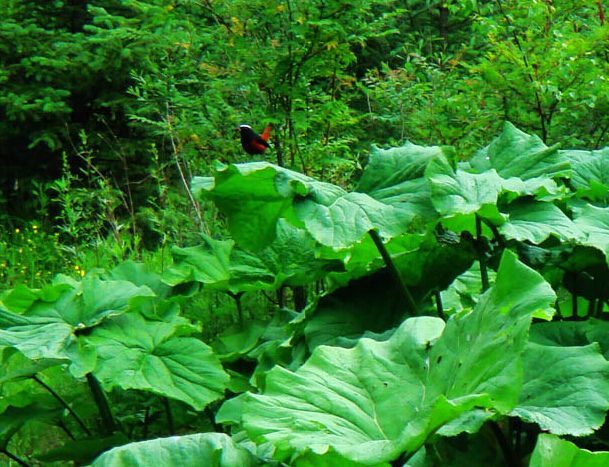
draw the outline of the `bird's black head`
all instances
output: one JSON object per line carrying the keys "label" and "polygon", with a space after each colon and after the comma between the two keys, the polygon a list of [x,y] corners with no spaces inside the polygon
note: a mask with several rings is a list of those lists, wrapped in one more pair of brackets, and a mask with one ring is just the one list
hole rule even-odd
{"label": "bird's black head", "polygon": [[242,138],[244,137],[248,138],[253,137],[254,132],[253,131],[250,125],[244,123],[239,126],[240,133]]}

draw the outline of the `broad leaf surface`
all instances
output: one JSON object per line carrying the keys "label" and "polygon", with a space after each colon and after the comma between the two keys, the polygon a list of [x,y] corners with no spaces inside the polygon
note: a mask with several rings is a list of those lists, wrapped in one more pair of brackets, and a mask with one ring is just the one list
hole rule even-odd
{"label": "broad leaf surface", "polygon": [[[447,289],[441,292],[441,300],[445,311],[459,312],[466,308],[470,309],[473,308],[480,298],[480,294],[483,290],[479,262],[475,261],[469,269],[457,277]],[[495,272],[489,269],[489,282],[492,284],[495,280]]]}
{"label": "broad leaf surface", "polygon": [[198,246],[183,248],[173,247],[174,264],[164,275],[164,280],[172,286],[191,281],[196,281],[211,289],[229,291],[233,293],[254,290],[275,290],[284,285],[295,286],[304,285],[322,278],[331,271],[344,269],[342,261],[335,259],[319,259],[316,255],[316,244],[312,237],[303,230],[292,226],[283,220],[279,220],[277,226],[277,235],[269,246],[254,253],[241,248],[231,240],[215,240],[209,237],[202,237],[202,243]]}
{"label": "broad leaf surface", "polygon": [[579,243],[596,248],[603,252],[609,265],[609,208],[601,208],[591,205],[587,205],[579,214],[574,221],[574,224],[582,231],[585,238]]}
{"label": "broad leaf surface", "polygon": [[299,227],[304,226],[307,231],[317,242],[334,249],[348,248],[360,240],[371,228],[377,228],[381,237],[390,238],[405,231],[410,217],[406,212],[398,208],[382,203],[363,193],[348,193],[341,188],[268,163],[250,163],[237,165],[222,166],[215,172],[213,180],[194,178],[192,187],[198,195],[213,200],[221,211],[228,217],[231,232],[236,241],[245,248],[257,250],[268,246],[276,236],[276,225],[280,217]]}
{"label": "broad leaf surface", "polygon": [[516,405],[521,383],[520,355],[523,351],[532,314],[538,310],[550,308],[556,297],[548,284],[535,272],[517,261],[513,254],[505,252],[495,285],[482,299],[472,312],[455,315],[446,324],[440,319],[428,317],[412,318],[405,321],[389,340],[382,343],[363,338],[353,350],[319,346],[304,366],[293,372],[277,367],[268,372],[264,394],[248,394],[243,405],[243,426],[255,441],[271,441],[277,446],[279,458],[283,459],[306,450],[322,455],[330,448],[350,460],[373,464],[395,459],[402,452],[414,452],[439,428],[475,406],[508,412]]}
{"label": "broad leaf surface", "polygon": [[153,292],[148,287],[139,287],[127,281],[104,281],[92,276],[82,282],[74,283],[74,287],[64,289],[55,301],[36,300],[21,314],[0,309],[0,346],[16,348],[30,359],[52,359],[67,360],[71,363],[70,370],[77,378],[91,371],[95,363],[95,350],[76,335],[80,332],[95,327],[107,319],[125,313],[130,307],[133,298],[154,296]]}
{"label": "broad leaf surface", "polygon": [[609,361],[609,322],[600,320],[593,318],[582,321],[562,321],[550,323],[536,323],[531,327],[530,338],[531,342],[548,346],[556,346],[560,348],[575,346],[586,346],[592,343],[598,343],[601,351],[605,358]]}
{"label": "broad leaf surface", "polygon": [[113,449],[101,455],[92,463],[90,467],[179,467],[255,467],[262,464],[245,449],[235,444],[228,435],[217,433],[203,433],[190,435],[169,437],[127,444]]}
{"label": "broad leaf surface", "polygon": [[139,287],[147,287],[152,290],[157,297],[166,297],[171,289],[162,281],[162,277],[149,269],[145,264],[128,260],[121,263],[106,274],[104,278],[111,280],[118,280],[127,281],[132,283]]}
{"label": "broad leaf surface", "polygon": [[380,271],[372,275],[367,276],[351,281],[348,285],[320,298],[312,315],[305,320],[304,333],[308,346],[311,350],[321,345],[337,345],[341,342],[359,338],[367,331],[379,333],[398,326],[404,317],[405,310],[398,308],[399,304],[398,293],[391,293],[381,298],[375,293],[383,287],[391,287],[391,279],[385,271]]}
{"label": "broad leaf surface", "polygon": [[528,241],[534,244],[539,244],[552,235],[566,241],[578,239],[582,235],[576,226],[558,207],[551,203],[522,199],[512,202],[504,211],[508,216],[508,221],[499,227],[499,231],[507,238],[522,241]]}
{"label": "broad leaf surface", "polygon": [[448,216],[456,214],[468,214],[475,213],[484,205],[494,206],[497,202],[498,197],[502,190],[503,179],[493,170],[478,174],[469,173],[460,170],[454,171],[445,161],[433,160],[429,164],[426,170],[426,176],[431,184],[431,195],[434,206],[441,215]]}
{"label": "broad leaf surface", "polygon": [[[406,305],[400,301],[394,284],[384,268],[385,264],[379,256],[378,250],[374,247],[371,251],[365,268],[331,276],[334,281],[344,280],[342,287],[329,294],[322,296],[314,313],[306,322],[305,335],[310,349],[322,344],[335,345],[339,342],[347,343],[360,336],[365,332],[382,333],[397,326],[405,316]],[[406,234],[395,238],[385,245],[404,284],[406,284],[416,300],[427,297],[435,291],[444,289],[454,280],[456,275],[469,268],[476,253],[470,240],[446,233],[429,232],[425,235]],[[347,267],[352,267],[353,263],[364,262],[363,248],[357,248],[347,263]],[[347,281],[362,272],[368,275]],[[382,288],[389,292],[380,297],[378,293]]]}
{"label": "broad leaf surface", "polygon": [[86,340],[97,349],[98,363],[93,373],[107,391],[118,385],[125,389],[136,389],[148,391],[185,402],[197,410],[203,410],[208,403],[221,397],[228,381],[228,376],[223,370],[217,358],[206,344],[196,338],[176,336],[176,327],[169,323],[146,320],[138,314],[130,313],[117,318],[95,329]]}
{"label": "broad leaf surface", "polygon": [[590,151],[572,150],[559,151],[565,158],[569,159],[572,169],[571,176],[568,183],[580,196],[585,196],[594,199],[599,199],[606,200],[607,191],[609,190],[609,148],[602,148],[604,149]]}
{"label": "broad leaf surface", "polygon": [[55,302],[64,290],[72,288],[67,284],[60,284],[54,285],[48,284],[39,289],[31,289],[23,284],[18,284],[15,288],[8,291],[2,295],[0,301],[7,309],[16,313],[23,313],[34,303],[38,301],[49,302]]}
{"label": "broad leaf surface", "polygon": [[396,186],[404,182],[422,177],[428,162],[435,158],[453,159],[455,151],[452,147],[426,146],[426,147],[407,142],[404,146],[387,149],[383,149],[373,146],[371,150],[368,164],[365,168],[356,190],[363,193],[367,193],[378,200],[377,194],[381,190]]}
{"label": "broad leaf surface", "polygon": [[385,188],[375,190],[369,194],[375,199],[383,203],[397,207],[407,216],[412,219],[413,229],[425,224],[438,218],[438,214],[432,202],[429,182],[424,178],[416,178],[418,179],[404,181],[396,185]]}
{"label": "broad leaf surface", "polygon": [[568,159],[562,156],[556,147],[547,147],[536,135],[529,135],[516,128],[512,123],[505,122],[502,133],[487,146],[479,151],[471,162],[472,166],[480,171],[495,169],[502,178],[517,177],[523,180],[541,176],[550,177],[568,175],[570,166]]}
{"label": "broad leaf surface", "polygon": [[530,422],[537,423],[541,429],[559,435],[567,435],[580,436],[590,434],[602,425],[609,406],[609,362],[600,354],[598,344],[593,344],[583,347],[568,347],[548,346],[529,343],[523,355],[524,381],[518,404],[511,414]]}
{"label": "broad leaf surface", "polygon": [[554,435],[542,433],[540,434],[535,448],[531,456],[529,467],[606,467],[609,463],[609,452],[592,452],[578,447],[573,443],[569,441],[561,439]]}
{"label": "broad leaf surface", "polygon": [[[292,199],[296,194],[295,189],[299,188],[298,194],[305,195],[308,190],[302,183],[312,183],[313,179],[300,174],[265,163],[252,163],[235,165],[218,165],[213,177],[195,177],[192,182],[193,194],[212,200],[220,210],[228,217],[231,233],[238,243],[249,249],[257,250],[267,246],[275,237],[276,224],[279,218],[288,216],[287,212],[291,209]],[[339,189],[335,196],[343,192]],[[288,181],[293,180],[293,185]]]}

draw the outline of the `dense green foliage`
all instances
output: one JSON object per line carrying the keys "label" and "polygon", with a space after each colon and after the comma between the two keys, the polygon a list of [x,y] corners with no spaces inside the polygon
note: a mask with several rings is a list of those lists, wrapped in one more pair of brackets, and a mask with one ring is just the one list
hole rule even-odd
{"label": "dense green foliage", "polygon": [[[356,190],[349,191],[270,163],[218,164],[212,176],[192,179],[193,194],[201,201],[211,199],[226,218],[234,240],[216,240],[203,234],[199,245],[172,249],[173,262],[161,276],[142,264],[126,261],[111,269],[91,271],[78,281],[60,274],[40,289],[17,286],[0,295],[0,341],[3,363],[3,454],[16,458],[8,446],[15,434],[33,421],[59,426],[72,438],[64,446],[36,454],[41,461],[66,460],[97,466],[143,465],[162,458],[165,465],[193,465],[208,457],[217,465],[348,465],[353,466],[458,465],[474,451],[480,465],[551,465],[560,451],[573,458],[572,466],[606,462],[607,451],[592,453],[581,448],[603,451],[609,443],[604,425],[609,405],[608,297],[604,284],[609,274],[607,191],[596,165],[604,165],[609,152],[558,150],[506,123],[501,134],[467,163],[457,163],[451,148],[407,145],[373,153]],[[209,345],[201,340],[201,331],[182,312],[197,295],[222,291],[235,299],[238,319]],[[289,309],[281,292],[279,305],[255,310],[242,304],[243,295],[287,288],[308,290],[312,299],[301,312]],[[204,432],[169,438],[157,436],[186,432]],[[496,442],[483,441],[486,430],[494,434]],[[195,314],[195,319],[204,327],[209,323]],[[67,386],[61,396],[53,386]]]}
{"label": "dense green foliage", "polygon": [[[66,1],[0,0],[0,289],[0,458],[23,465],[146,466],[150,465],[416,467],[442,465],[503,466],[606,465],[609,454],[609,325],[609,180],[603,169],[609,160],[608,31],[601,2],[361,0],[268,1],[116,0]],[[245,120],[256,129],[273,122],[272,149],[254,162],[239,147],[237,126]]]}

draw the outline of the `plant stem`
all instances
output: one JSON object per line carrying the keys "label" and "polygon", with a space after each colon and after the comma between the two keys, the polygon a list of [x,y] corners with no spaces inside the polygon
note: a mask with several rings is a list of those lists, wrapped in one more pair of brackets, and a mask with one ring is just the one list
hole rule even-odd
{"label": "plant stem", "polygon": [[66,401],[50,387],[46,384],[35,374],[32,379],[35,381],[49,392],[53,397],[59,401],[62,406],[64,406],[82,428],[88,436],[91,436],[92,434],[82,420],[74,411]]}
{"label": "plant stem", "polygon": [[596,299],[591,299],[588,304],[587,317],[588,318],[594,317],[596,308]]}
{"label": "plant stem", "polygon": [[441,293],[437,290],[434,295],[435,296],[436,306],[437,311],[438,315],[442,320],[446,321],[446,318],[443,311],[443,306],[441,298]]}
{"label": "plant stem", "polygon": [[148,437],[148,431],[150,420],[150,407],[146,407],[145,414],[144,412],[143,432],[143,439],[147,439]]}
{"label": "plant stem", "polygon": [[491,420],[489,423],[490,427],[494,434],[497,440],[502,452],[508,466],[509,467],[518,467],[518,463],[514,452],[508,440],[499,426],[496,422]]}
{"label": "plant stem", "polygon": [[72,440],[76,440],[76,438],[73,434],[68,428],[62,420],[60,420],[57,422],[57,426],[65,432]]}
{"label": "plant stem", "polygon": [[170,407],[168,398],[167,397],[163,397],[163,402],[167,418],[167,420],[169,428],[171,434],[175,434],[175,429],[172,412]]}
{"label": "plant stem", "polygon": [[294,307],[297,312],[301,312],[305,307],[307,303],[307,292],[304,286],[298,286],[296,287],[292,287]]}
{"label": "plant stem", "polygon": [[482,225],[480,217],[476,213],[475,217],[476,227],[476,235],[479,263],[480,263],[480,267],[482,286],[482,292],[486,291],[489,287],[489,281],[486,260],[484,253],[481,249],[482,233]]}
{"label": "plant stem", "polygon": [[0,451],[8,457],[16,462],[20,465],[24,467],[31,467],[30,465],[5,449],[1,450]]}
{"label": "plant stem", "polygon": [[572,294],[572,317],[575,321],[579,320],[578,309],[578,298],[577,294],[573,293]]}
{"label": "plant stem", "polygon": [[102,419],[103,424],[108,435],[112,434],[116,430],[117,426],[108,403],[106,396],[101,387],[98,381],[91,373],[87,373],[86,378]]}
{"label": "plant stem", "polygon": [[415,301],[409,290],[402,280],[389,254],[376,230],[372,229],[368,231],[368,232],[376,246],[384,261],[392,281],[403,302],[408,313],[412,316],[417,316],[417,306]]}
{"label": "plant stem", "polygon": [[225,431],[222,425],[217,423],[215,420],[215,415],[213,411],[211,409],[209,405],[205,407],[204,412],[205,414],[208,418],[215,432],[221,433],[225,432]]}
{"label": "plant stem", "polygon": [[604,300],[600,299],[598,299],[596,305],[596,317],[600,319],[602,317],[604,305]]}
{"label": "plant stem", "polygon": [[242,329],[244,326],[244,320],[243,311],[241,303],[241,296],[242,296],[244,292],[239,292],[235,294],[230,292],[227,293],[234,299],[237,308],[238,314],[238,320],[241,327]]}
{"label": "plant stem", "polygon": [[561,320],[565,319],[564,318],[561,311],[559,303],[558,299],[557,301],[556,299],[555,306],[557,313],[559,319]]}

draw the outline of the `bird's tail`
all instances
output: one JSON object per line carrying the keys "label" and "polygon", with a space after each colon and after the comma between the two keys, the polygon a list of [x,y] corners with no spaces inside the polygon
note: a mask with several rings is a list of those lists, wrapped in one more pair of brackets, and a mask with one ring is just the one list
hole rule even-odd
{"label": "bird's tail", "polygon": [[272,123],[269,123],[263,132],[262,131],[261,137],[264,141],[268,141],[270,137],[270,133],[272,129],[273,125]]}

